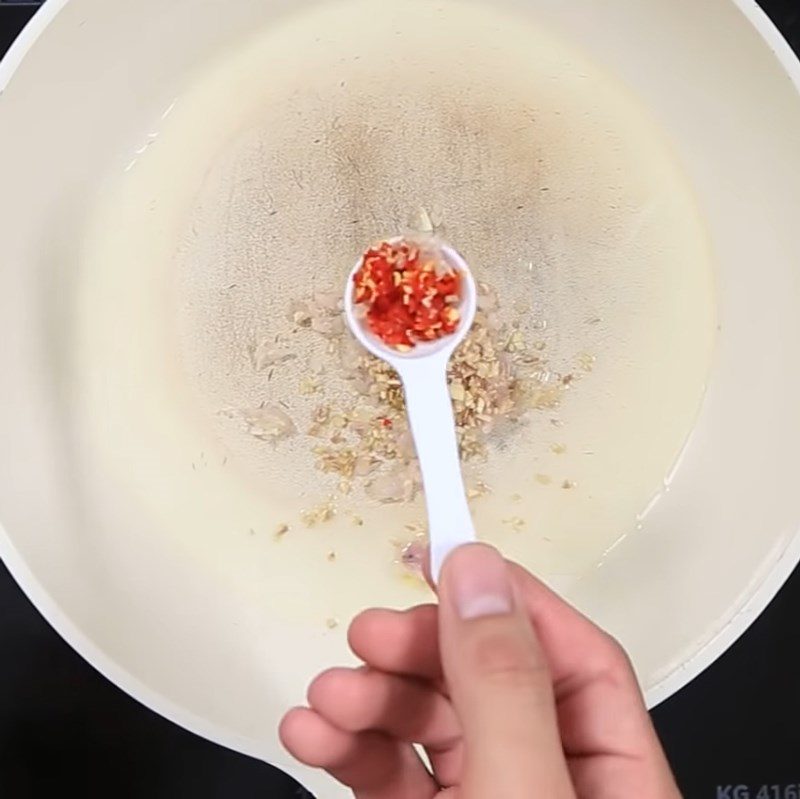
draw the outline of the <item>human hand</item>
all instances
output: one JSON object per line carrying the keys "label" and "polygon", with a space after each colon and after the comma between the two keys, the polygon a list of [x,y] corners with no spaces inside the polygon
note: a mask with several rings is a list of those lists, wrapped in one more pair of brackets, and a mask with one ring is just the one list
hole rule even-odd
{"label": "human hand", "polygon": [[[518,566],[506,562],[495,550],[481,544],[458,548],[445,562],[439,588],[439,606],[425,605],[407,611],[369,610],[357,617],[349,628],[349,645],[365,665],[357,669],[332,669],[315,678],[308,691],[309,708],[295,708],[284,717],[279,734],[285,746],[300,762],[324,769],[353,790],[357,799],[572,799],[676,799],[680,796],[649,717],[630,662],[619,644]],[[430,772],[411,744],[423,746],[431,763]]]}

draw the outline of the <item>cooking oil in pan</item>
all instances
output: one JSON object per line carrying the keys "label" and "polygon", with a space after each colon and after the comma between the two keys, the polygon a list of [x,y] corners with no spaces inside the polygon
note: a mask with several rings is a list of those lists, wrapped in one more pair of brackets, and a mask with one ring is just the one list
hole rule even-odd
{"label": "cooking oil in pan", "polygon": [[[542,403],[503,441],[490,436],[487,458],[467,466],[467,478],[481,486],[472,503],[479,534],[539,573],[566,584],[592,568],[621,535],[632,533],[677,460],[701,403],[712,351],[715,321],[711,256],[701,214],[668,142],[626,87],[535,22],[480,3],[349,0],[315,7],[260,33],[194,76],[159,129],[157,138],[126,173],[108,182],[89,232],[80,297],[78,367],[85,458],[100,472],[114,474],[148,524],[181,541],[230,580],[231,590],[248,590],[280,612],[344,616],[366,603],[406,603],[420,596],[410,581],[397,579],[396,548],[414,536],[425,516],[421,497],[391,506],[340,493],[338,476],[320,473],[305,422],[316,406],[340,403],[348,390],[332,356],[311,390],[302,390],[314,362],[328,353],[326,337],[291,334],[291,303],[315,292],[337,291],[358,253],[372,240],[417,226],[434,228],[458,248],[498,297],[497,324],[516,325],[566,387],[552,404]],[[243,410],[282,407],[297,431],[274,442],[241,422]],[[254,367],[252,348],[271,336],[280,338],[286,358],[267,370]],[[297,573],[308,577],[302,600],[290,600]],[[310,527],[308,511],[330,506]]]}

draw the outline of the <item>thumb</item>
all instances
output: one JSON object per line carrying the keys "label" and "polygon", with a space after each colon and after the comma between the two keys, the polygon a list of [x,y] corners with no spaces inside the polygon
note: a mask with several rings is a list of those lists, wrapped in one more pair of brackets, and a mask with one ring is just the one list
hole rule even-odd
{"label": "thumb", "polygon": [[525,611],[515,595],[506,562],[495,549],[478,544],[457,548],[445,561],[439,586],[441,655],[446,682],[464,734],[465,762],[459,797],[466,799],[524,799],[535,795],[563,799],[574,796],[559,735],[552,682],[541,646]]}

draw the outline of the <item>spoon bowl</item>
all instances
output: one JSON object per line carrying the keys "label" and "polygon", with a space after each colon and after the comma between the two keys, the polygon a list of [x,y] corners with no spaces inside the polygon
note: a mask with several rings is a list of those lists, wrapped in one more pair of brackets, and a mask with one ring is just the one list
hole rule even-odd
{"label": "spoon bowl", "polygon": [[[461,294],[459,308],[461,319],[457,330],[451,335],[429,342],[419,342],[409,352],[401,352],[384,343],[368,329],[366,321],[354,299],[353,285],[355,277],[361,266],[361,259],[358,260],[348,276],[344,297],[344,310],[348,325],[355,337],[370,353],[387,362],[399,371],[398,363],[445,355],[449,358],[468,333],[473,323],[477,306],[477,291],[474,279],[464,258],[450,245],[435,239],[427,239],[422,243],[423,249],[435,252],[443,262],[458,272],[461,278]],[[397,244],[403,241],[403,237],[395,237],[387,241],[391,244]]]}

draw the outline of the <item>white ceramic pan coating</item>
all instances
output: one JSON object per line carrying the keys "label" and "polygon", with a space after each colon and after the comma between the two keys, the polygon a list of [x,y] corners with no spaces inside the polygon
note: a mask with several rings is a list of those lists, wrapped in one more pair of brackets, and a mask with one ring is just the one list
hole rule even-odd
{"label": "white ceramic pan coating", "polygon": [[[322,796],[345,796],[323,778],[292,764],[277,744],[276,723],[286,707],[302,699],[303,686],[317,670],[344,656],[343,639],[269,616],[248,594],[247,576],[210,577],[203,557],[175,542],[93,528],[80,502],[80,474],[70,461],[73,443],[65,434],[64,353],[59,349],[64,309],[60,299],[80,258],[79,229],[107,162],[141,142],[142,126],[204,61],[290,9],[290,3],[259,0],[48,0],[0,65],[0,394],[0,555],[30,598],[65,639],[101,672],[144,704],[200,735],[285,768]],[[717,658],[766,606],[800,558],[798,467],[800,444],[800,249],[800,64],[752,0],[518,0],[627,84],[666,133],[686,171],[710,230],[717,268],[717,306],[721,327],[705,403],[674,479],[641,534],[628,536],[569,597],[620,638],[631,653],[651,707],[676,691]]]}

